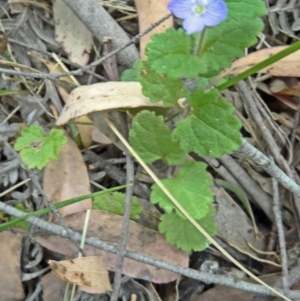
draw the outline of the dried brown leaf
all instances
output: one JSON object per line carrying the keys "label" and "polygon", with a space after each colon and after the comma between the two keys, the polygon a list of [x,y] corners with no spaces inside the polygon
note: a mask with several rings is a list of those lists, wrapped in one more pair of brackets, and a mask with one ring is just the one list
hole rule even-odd
{"label": "dried brown leaf", "polygon": [[113,290],[112,289],[109,280],[108,273],[106,268],[101,257],[95,256],[88,256],[90,257],[85,257],[73,259],[68,260],[60,261],[49,260],[49,264],[52,270],[58,278],[65,282],[81,286],[81,288],[83,291],[85,286],[97,290],[93,292],[98,294]]}
{"label": "dried brown leaf", "polygon": [[42,279],[43,301],[52,301],[63,300],[64,295],[66,287],[67,284],[56,277],[52,271],[46,275],[45,275]]}
{"label": "dried brown leaf", "polygon": [[[225,76],[235,74],[239,74],[268,58],[281,51],[288,47],[286,46],[278,46],[259,50],[239,59],[234,62],[230,68],[225,70],[220,74],[218,78],[221,78]],[[300,49],[273,64],[259,71],[262,73],[267,73],[273,76],[289,76],[300,77]]]}
{"label": "dried brown leaf", "polygon": [[21,279],[20,258],[21,254],[22,238],[21,234],[8,231],[0,232],[0,241],[2,242],[0,245],[0,272],[0,293],[1,291],[0,300],[20,301],[25,299],[25,296]]}
{"label": "dried brown leaf", "polygon": [[[77,146],[71,138],[66,134],[68,140],[67,144],[63,145],[60,151],[58,160],[50,162],[46,167],[44,172],[43,185],[44,190],[48,198],[56,202],[60,202],[72,198],[91,193],[90,189],[89,178],[85,163]],[[70,214],[87,210],[92,208],[92,202],[90,198],[59,209],[62,216],[65,216]]]}

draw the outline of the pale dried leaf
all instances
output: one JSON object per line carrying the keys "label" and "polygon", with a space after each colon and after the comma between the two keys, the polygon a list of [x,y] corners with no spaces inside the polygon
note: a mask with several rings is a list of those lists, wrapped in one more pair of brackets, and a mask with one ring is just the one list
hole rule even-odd
{"label": "pale dried leaf", "polygon": [[0,278],[0,289],[1,295],[0,300],[6,300],[15,301],[24,300],[25,296],[21,279],[20,258],[21,254],[22,240],[22,234],[16,233],[9,231],[4,231],[0,233],[0,241],[2,242],[0,245],[0,271],[1,269]]}
{"label": "pale dried leaf", "polygon": [[[160,0],[162,1],[150,0],[147,1],[143,0],[134,0],[136,8],[138,13],[139,27],[139,31],[140,33],[146,30],[150,26],[166,15],[170,12],[167,7],[169,0]],[[165,32],[165,30],[173,26],[173,18],[169,18],[149,32],[149,33],[141,37],[140,42],[140,55],[141,59],[146,59],[145,50],[147,44],[151,41],[151,37],[155,34]]]}
{"label": "pale dried leaf", "polygon": [[64,50],[68,53],[70,61],[78,64],[82,66],[85,66],[89,59],[89,54],[92,48],[92,35],[90,32],[81,21],[65,3],[61,0],[55,0],[53,3],[53,10],[55,26],[55,32],[56,40],[63,46]]}
{"label": "pale dried leaf", "polygon": [[60,261],[49,260],[49,264],[52,270],[58,278],[68,283],[77,285],[81,286],[83,291],[85,286],[94,289],[97,289],[93,292],[99,294],[112,290],[109,280],[108,273],[106,268],[101,257],[95,256],[88,256],[90,257],[85,257],[73,259],[68,260]]}
{"label": "pale dried leaf", "polygon": [[[155,231],[146,228],[133,221],[130,221],[128,250],[137,252],[186,267],[190,264],[188,254],[167,243],[164,236]],[[97,237],[102,240],[117,247],[119,243],[121,233],[123,217],[104,211],[92,210],[91,213],[88,227],[87,236]],[[125,258],[123,269],[123,274],[135,278],[151,281],[157,283],[166,283],[178,279],[180,275],[146,264]],[[62,237],[50,234],[47,231],[41,230],[35,233],[35,239],[46,248],[65,255],[69,257],[75,257],[78,251],[72,242]],[[86,245],[84,251],[87,256],[101,256],[108,270],[114,271],[116,262],[116,255],[108,252]],[[85,214],[82,212],[65,217],[65,222],[72,230],[81,232],[85,217]]]}
{"label": "pale dried leaf", "polygon": [[73,90],[69,97],[68,101],[56,123],[58,125],[62,125],[66,123],[71,119],[94,112],[113,109],[126,108],[149,107],[163,107],[163,103],[151,103],[148,98],[143,95],[141,85],[139,82],[107,82],[105,83],[99,83],[91,85],[79,87]]}
{"label": "pale dried leaf", "polygon": [[[60,202],[72,198],[91,193],[90,189],[89,178],[85,163],[83,157],[74,141],[66,134],[68,140],[67,144],[63,145],[60,151],[58,160],[50,162],[45,168],[43,182],[43,188],[48,198],[55,202]],[[65,216],[70,214],[87,210],[92,208],[92,199],[87,199],[59,209],[62,216]]]}
{"label": "pale dried leaf", "polygon": [[[228,75],[239,74],[268,58],[277,53],[288,47],[286,46],[278,46],[259,50],[239,59],[234,62],[230,68],[223,71],[218,77],[219,79],[223,77]],[[300,49],[273,64],[259,71],[262,73],[267,73],[273,76],[289,76],[300,77]]]}

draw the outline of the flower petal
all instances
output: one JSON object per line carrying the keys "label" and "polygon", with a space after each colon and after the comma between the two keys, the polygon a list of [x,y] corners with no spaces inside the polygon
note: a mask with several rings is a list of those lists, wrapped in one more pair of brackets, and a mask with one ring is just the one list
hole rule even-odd
{"label": "flower petal", "polygon": [[222,0],[214,0],[216,1],[212,1],[206,6],[205,11],[202,16],[204,20],[205,25],[208,26],[213,26],[217,25],[223,21],[225,18],[226,20],[227,14],[228,12],[226,3]]}
{"label": "flower petal", "polygon": [[190,18],[193,14],[193,13],[192,9],[193,5],[192,1],[188,0],[171,0],[168,5],[168,9],[177,17],[183,19]]}
{"label": "flower petal", "polygon": [[203,30],[205,26],[204,20],[205,19],[200,16],[194,14],[189,18],[185,19],[183,23],[183,27],[187,34],[192,34]]}

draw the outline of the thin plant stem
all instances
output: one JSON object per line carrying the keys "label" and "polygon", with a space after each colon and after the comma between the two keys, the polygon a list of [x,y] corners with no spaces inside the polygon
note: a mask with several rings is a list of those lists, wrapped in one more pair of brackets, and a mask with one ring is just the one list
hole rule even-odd
{"label": "thin plant stem", "polygon": [[196,56],[200,56],[202,42],[203,42],[205,32],[205,28],[204,27],[203,31],[201,31],[198,35],[196,42],[196,44],[194,50],[194,55]]}

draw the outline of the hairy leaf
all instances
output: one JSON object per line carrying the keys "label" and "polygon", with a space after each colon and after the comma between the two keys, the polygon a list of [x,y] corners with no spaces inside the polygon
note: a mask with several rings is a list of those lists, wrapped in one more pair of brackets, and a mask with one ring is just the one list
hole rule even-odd
{"label": "hairy leaf", "polygon": [[[209,242],[204,235],[201,234],[191,222],[187,220],[182,218],[174,213],[169,213],[161,216],[161,222],[159,225],[159,232],[165,235],[168,242],[187,252],[196,251],[200,251],[205,249],[209,246]],[[195,220],[210,236],[214,236],[217,232],[215,219],[214,221],[213,216],[215,212],[214,207],[210,204],[208,214],[201,219]]]}
{"label": "hairy leaf", "polygon": [[228,7],[228,16],[226,20],[214,27],[208,27],[205,32],[201,50],[201,57],[207,66],[208,74],[216,74],[223,69],[230,66],[233,60],[244,55],[244,50],[257,42],[256,36],[263,30],[263,23],[260,16],[265,15],[267,12],[264,2],[260,0],[245,0],[241,1],[233,0],[225,0]]}
{"label": "hairy leaf", "polygon": [[181,147],[187,152],[195,152],[202,156],[209,156],[220,157],[227,153],[231,153],[239,148],[241,144],[241,136],[239,131],[241,124],[239,120],[233,115],[234,107],[226,101],[219,99],[218,91],[215,90],[206,94],[200,88],[188,97],[189,104],[193,107],[193,114],[184,120],[177,123],[176,128],[173,132],[173,137],[180,142]]}
{"label": "hairy leaf", "polygon": [[149,64],[146,62],[142,62],[140,69],[138,78],[143,87],[142,91],[145,96],[149,97],[151,102],[156,103],[154,102],[162,101],[166,107],[171,106],[176,106],[179,99],[187,95],[187,90],[183,83],[182,79],[174,79],[165,74],[157,74],[154,70],[150,68]]}
{"label": "hairy leaf", "polygon": [[170,131],[164,123],[162,116],[157,116],[153,113],[145,110],[136,115],[132,123],[132,128],[130,132],[130,142],[134,149],[141,157],[146,163],[151,163],[155,161],[160,159],[165,160],[170,164],[178,164],[184,159],[185,153],[180,149],[179,144],[172,139]]}
{"label": "hairy leaf", "polygon": [[[213,197],[209,187],[213,184],[211,176],[205,171],[206,164],[189,160],[182,165],[174,178],[162,180],[162,182],[177,200],[194,219],[200,219],[208,213],[209,204],[213,202]],[[152,187],[152,192],[150,200],[153,204],[157,204],[168,213],[170,213],[175,209],[177,214],[183,217],[182,213],[177,209],[173,203],[155,183]]]}
{"label": "hairy leaf", "polygon": [[195,77],[199,73],[206,73],[206,66],[201,58],[192,55],[192,40],[181,28],[177,31],[172,28],[163,33],[154,35],[151,42],[147,45],[146,52],[150,66],[154,70],[159,74],[165,74],[171,78],[179,78],[182,76],[189,78]]}

